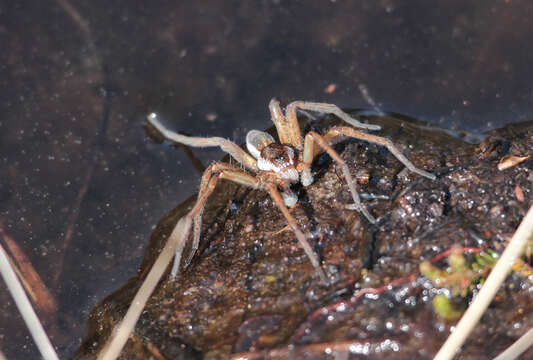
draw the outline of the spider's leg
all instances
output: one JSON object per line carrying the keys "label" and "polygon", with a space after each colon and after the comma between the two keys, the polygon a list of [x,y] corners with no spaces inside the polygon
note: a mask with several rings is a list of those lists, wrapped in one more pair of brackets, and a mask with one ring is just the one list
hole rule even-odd
{"label": "spider's leg", "polygon": [[280,107],[280,103],[276,98],[270,100],[269,107],[272,121],[274,122],[278,135],[281,144],[296,146],[292,143],[292,139],[290,135],[290,130],[288,126],[287,121]]}
{"label": "spider's leg", "polygon": [[408,170],[435,181],[436,177],[434,174],[418,168],[396,147],[392,141],[386,138],[369,134],[353,129],[349,127],[336,127],[331,129],[330,129],[326,135],[330,136],[335,135],[343,135],[373,143],[384,146],[402,163],[406,166]]}
{"label": "spider's leg", "polygon": [[290,183],[286,182],[282,182],[279,184],[283,190],[282,189],[281,195],[286,206],[291,208],[295,205],[296,205],[298,198],[296,194],[292,191],[290,187]]}
{"label": "spider's leg", "polygon": [[[303,141],[299,124],[297,118],[296,111],[286,112],[285,117],[283,114],[278,100],[272,99],[269,105],[269,107],[272,117],[277,129],[278,135],[282,144],[289,145],[301,151],[303,145]],[[295,103],[291,103],[290,106]]]}
{"label": "spider's leg", "polygon": [[[198,202],[206,195],[206,199],[213,191],[219,178],[224,178],[240,184],[254,188],[258,188],[259,184],[255,178],[249,174],[244,172],[233,166],[222,162],[218,162],[209,166],[203,174],[198,197]],[[205,203],[205,199],[202,203],[198,204],[198,207],[192,210],[193,216],[193,241],[191,250],[185,262],[186,268],[190,263],[199,246],[200,235],[201,231],[202,217]]]}
{"label": "spider's leg", "polygon": [[375,223],[376,219],[372,216],[361,202],[359,195],[356,189],[356,184],[350,173],[349,169],[344,160],[340,156],[327,142],[322,136],[315,132],[310,132],[306,134],[304,147],[303,164],[301,178],[302,183],[305,187],[313,182],[313,178],[310,169],[315,153],[314,145],[317,144],[325,151],[329,154],[331,158],[339,164],[342,170],[353,199],[355,205],[359,210],[371,223]]}
{"label": "spider's leg", "polygon": [[323,103],[308,102],[302,101],[296,101],[289,104],[286,109],[286,116],[288,124],[291,129],[298,126],[296,111],[297,108],[307,110],[336,115],[338,117],[344,121],[355,127],[371,130],[379,130],[382,128],[378,125],[375,125],[362,123],[343,111],[337,106],[333,104]]}
{"label": "spider's leg", "polygon": [[266,185],[266,189],[269,193],[274,202],[280,210],[288,222],[292,229],[297,239],[314,267],[318,273],[322,281],[327,284],[328,282],[326,275],[321,267],[318,259],[312,248],[306,239],[305,235],[300,229],[296,221],[289,211],[285,205],[283,200],[278,190],[277,189],[277,185],[271,183]]}
{"label": "spider's leg", "polygon": [[155,113],[151,113],[147,117],[148,122],[153,126],[167,139],[174,142],[183,144],[194,147],[219,147],[224,151],[230,155],[249,170],[256,172],[258,171],[255,159],[236,144],[226,139],[219,137],[191,137],[179,134],[168,129],[161,123]]}
{"label": "spider's leg", "polygon": [[[194,223],[194,237],[191,252],[187,260],[187,266],[198,247],[201,224],[201,218],[205,203],[213,191],[219,178],[227,179],[243,185],[249,186],[255,188],[259,187],[258,181],[252,176],[228,164],[220,163],[215,163],[209,167],[203,175],[201,189],[196,203],[187,215],[187,217],[192,219]],[[179,270],[180,263],[183,250],[186,239],[182,241],[179,245],[176,250],[174,262],[171,273],[172,277],[176,277]],[[191,230],[189,226],[187,233]]]}
{"label": "spider's leg", "polygon": [[[204,210],[205,203],[200,206],[198,211],[193,216],[193,241],[190,252],[185,262],[185,267],[188,267],[192,259],[198,248],[201,230],[203,210]],[[219,165],[224,163],[214,163],[207,168],[203,173],[200,188],[198,195],[198,199],[200,199],[207,189],[214,172],[216,172],[215,166]]]}
{"label": "spider's leg", "polygon": [[[171,277],[174,278],[177,276],[184,247],[186,242],[188,238],[189,233],[196,214],[202,209],[210,193],[210,192],[202,194],[204,195],[199,196],[193,208],[184,218],[187,224],[179,230],[181,221],[176,225],[171,234],[170,238],[178,237],[174,257],[174,262],[171,271]],[[209,182],[214,184],[211,186],[214,188],[216,182],[216,178]],[[209,187],[209,183],[206,187]]]}

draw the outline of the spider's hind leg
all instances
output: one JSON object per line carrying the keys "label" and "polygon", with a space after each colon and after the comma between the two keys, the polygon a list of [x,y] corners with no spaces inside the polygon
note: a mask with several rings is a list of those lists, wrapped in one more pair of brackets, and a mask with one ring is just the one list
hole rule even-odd
{"label": "spider's hind leg", "polygon": [[343,127],[342,126],[331,128],[325,136],[329,137],[342,136],[346,136],[362,140],[386,147],[408,170],[432,180],[436,180],[436,175],[426,171],[417,167],[396,147],[392,141],[387,138],[374,135],[359,131],[349,127]]}
{"label": "spider's hind leg", "polygon": [[367,218],[370,223],[375,223],[376,220],[361,202],[359,195],[356,189],[356,184],[350,173],[348,166],[336,151],[329,145],[327,140],[316,132],[311,131],[305,135],[303,162],[303,167],[301,171],[301,181],[304,186],[308,185],[313,182],[313,177],[310,168],[315,155],[319,153],[319,149],[315,149],[315,142],[323,150],[327,152],[335,162],[336,161],[341,168],[350,191],[356,208]]}

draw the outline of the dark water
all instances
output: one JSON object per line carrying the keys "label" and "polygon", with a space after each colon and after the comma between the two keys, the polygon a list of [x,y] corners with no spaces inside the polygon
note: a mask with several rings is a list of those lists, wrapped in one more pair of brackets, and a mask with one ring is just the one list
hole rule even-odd
{"label": "dark water", "polygon": [[[533,118],[533,90],[532,77],[533,49],[530,45],[533,4],[527,0],[429,2],[425,1],[223,1],[75,1],[4,1],[0,3],[0,201],[0,219],[3,230],[20,245],[57,301],[58,309],[45,325],[63,358],[73,354],[85,333],[87,316],[94,305],[135,273],[152,228],[163,214],[196,191],[200,174],[184,149],[157,144],[145,137],[142,117],[149,111],[159,111],[173,129],[196,135],[219,135],[242,143],[247,129],[270,127],[267,105],[271,97],[329,102],[348,107],[374,108],[405,114],[449,128],[462,128],[475,132]],[[0,347],[10,360],[35,355],[35,349],[10,298],[1,284]],[[210,149],[193,151],[205,166],[222,155],[218,150]]]}

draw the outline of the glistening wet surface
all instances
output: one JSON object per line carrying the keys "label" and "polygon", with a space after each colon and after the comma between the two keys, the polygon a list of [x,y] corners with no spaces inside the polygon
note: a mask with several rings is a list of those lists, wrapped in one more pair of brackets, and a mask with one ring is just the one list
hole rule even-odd
{"label": "glistening wet surface", "polygon": [[[473,1],[427,2],[423,1],[295,2],[264,0],[251,2],[227,1],[174,2],[170,1],[76,1],[58,0],[49,2],[9,1],[0,2],[0,39],[3,49],[0,55],[0,155],[0,216],[3,246],[11,238],[41,276],[46,298],[37,300],[45,326],[62,357],[72,356],[86,334],[86,319],[93,306],[135,274],[157,220],[197,190],[202,168],[223,156],[218,150],[194,150],[194,162],[188,149],[160,145],[147,138],[143,128],[145,114],[157,110],[171,128],[193,135],[217,135],[242,143],[248,129],[270,127],[267,105],[270,99],[323,101],[349,107],[398,112],[453,129],[463,128],[476,132],[533,118],[531,104],[533,50],[530,45],[532,3],[528,1],[502,1],[488,5]],[[7,292],[0,290],[2,307],[0,314],[0,347],[9,359],[34,357],[36,350]]]}

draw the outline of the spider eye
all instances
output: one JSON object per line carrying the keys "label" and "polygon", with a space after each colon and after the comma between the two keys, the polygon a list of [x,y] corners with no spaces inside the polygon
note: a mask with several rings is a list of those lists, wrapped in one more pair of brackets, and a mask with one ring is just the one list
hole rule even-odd
{"label": "spider eye", "polygon": [[251,155],[258,159],[261,155],[262,150],[269,145],[275,142],[273,137],[267,133],[260,131],[256,130],[252,130],[248,132],[246,138],[246,142],[247,148]]}

